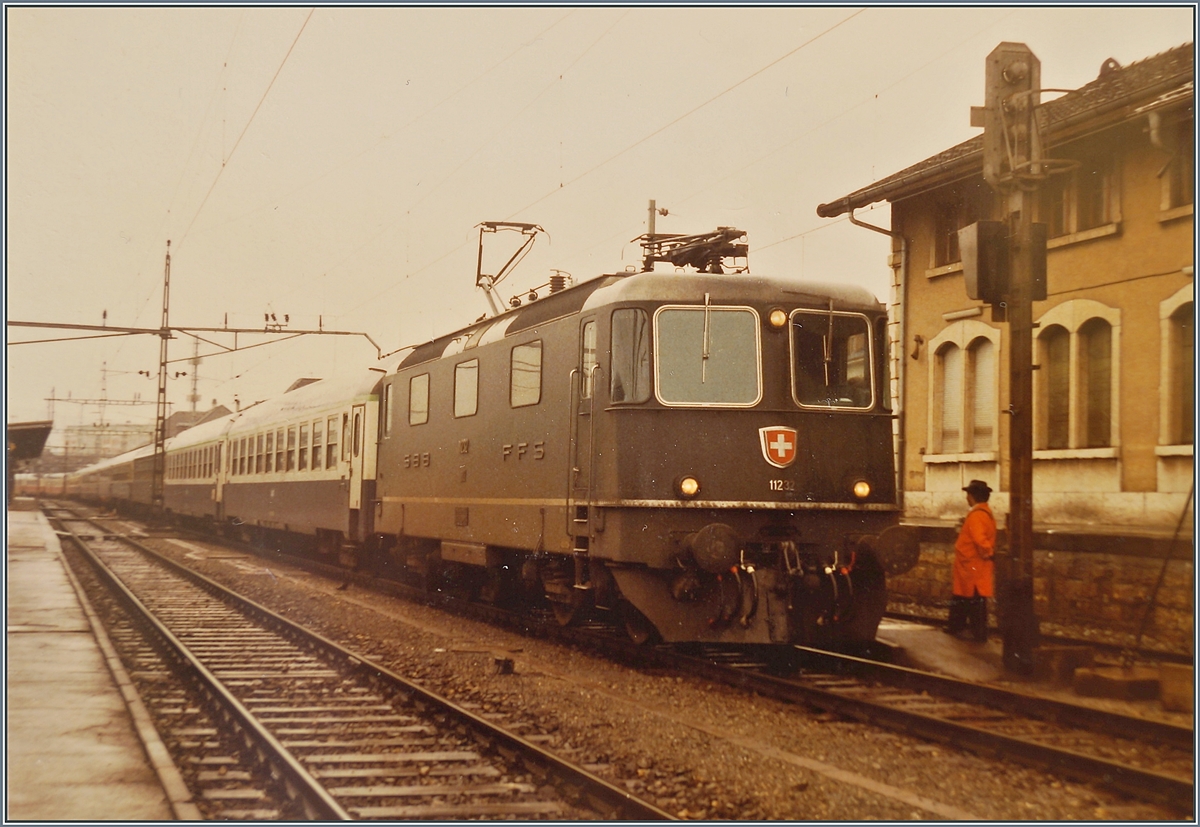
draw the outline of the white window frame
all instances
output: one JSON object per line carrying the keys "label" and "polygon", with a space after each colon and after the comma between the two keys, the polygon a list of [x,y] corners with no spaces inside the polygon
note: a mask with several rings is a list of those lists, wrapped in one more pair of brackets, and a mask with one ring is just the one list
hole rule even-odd
{"label": "white window frame", "polygon": [[[1041,316],[1034,331],[1034,358],[1040,358],[1040,335],[1054,325],[1062,326],[1069,334],[1068,379],[1069,396],[1068,401],[1068,449],[1036,448],[1047,441],[1047,417],[1044,382],[1034,381],[1034,401],[1035,421],[1033,458],[1039,459],[1113,458],[1119,456],[1120,404],[1121,311],[1091,299],[1073,299],[1055,306]],[[1085,448],[1087,423],[1082,414],[1083,381],[1080,329],[1095,317],[1105,320],[1111,327],[1110,382],[1110,433],[1108,447]]]}
{"label": "white window frame", "polygon": [[[1095,158],[1102,157],[1107,164],[1109,190],[1107,207],[1108,221],[1099,225],[1084,229],[1079,229],[1079,212],[1080,170],[1071,171],[1065,188],[1067,204],[1066,231],[1063,235],[1050,237],[1047,241],[1047,249],[1052,249],[1098,238],[1115,235],[1119,232],[1122,221],[1121,205],[1122,201],[1122,166],[1118,157],[1102,153],[1081,153],[1083,163]],[[1049,216],[1038,216],[1048,224]]]}
{"label": "white window frame", "polygon": [[[997,414],[992,450],[944,453],[941,448],[942,421],[938,401],[940,397],[939,358],[937,354],[947,343],[958,347],[962,353],[964,392],[968,378],[966,369],[969,346],[981,337],[989,340],[993,348],[993,397],[998,405],[1000,398],[1001,330],[978,320],[964,319],[950,324],[928,342],[929,363],[927,445],[931,447],[924,457],[924,462],[995,462],[998,457],[999,435],[999,418]],[[973,439],[972,413],[964,403],[960,428],[964,440]]]}
{"label": "white window frame", "polygon": [[[1158,443],[1160,447],[1174,447],[1178,444],[1171,441],[1171,412],[1174,408],[1172,380],[1175,369],[1172,328],[1172,317],[1178,309],[1187,303],[1194,302],[1194,284],[1187,284],[1159,304],[1160,328],[1159,432]],[[1193,445],[1178,445],[1180,451],[1158,451],[1159,455],[1192,455]]]}

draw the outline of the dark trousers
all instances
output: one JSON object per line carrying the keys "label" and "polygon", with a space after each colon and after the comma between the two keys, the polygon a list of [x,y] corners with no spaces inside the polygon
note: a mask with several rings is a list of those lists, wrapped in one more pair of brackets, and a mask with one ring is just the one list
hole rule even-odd
{"label": "dark trousers", "polygon": [[988,622],[987,599],[977,594],[972,597],[953,596],[949,605],[949,618],[946,630],[954,635],[970,627],[974,639],[981,641],[986,641],[988,636]]}

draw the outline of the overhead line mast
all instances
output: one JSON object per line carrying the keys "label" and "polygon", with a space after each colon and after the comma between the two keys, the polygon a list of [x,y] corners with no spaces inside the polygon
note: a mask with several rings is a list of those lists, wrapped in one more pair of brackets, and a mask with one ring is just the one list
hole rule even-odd
{"label": "overhead line mast", "polygon": [[155,511],[161,511],[164,503],[165,447],[167,420],[167,401],[166,396],[168,353],[168,342],[171,337],[169,322],[170,254],[170,240],[168,240],[165,258],[162,315],[161,327],[159,332],[160,340],[155,435],[155,447],[153,463],[152,490],[152,504]]}

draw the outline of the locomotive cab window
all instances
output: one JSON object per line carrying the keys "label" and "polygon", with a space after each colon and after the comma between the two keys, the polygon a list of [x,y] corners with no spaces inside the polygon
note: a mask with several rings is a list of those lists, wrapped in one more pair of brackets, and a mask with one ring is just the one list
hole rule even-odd
{"label": "locomotive cab window", "polygon": [[510,406],[514,408],[535,405],[541,401],[542,342],[540,341],[514,346],[511,352],[510,373]]}
{"label": "locomotive cab window", "polygon": [[711,306],[706,302],[704,306],[662,307],[655,314],[656,367],[655,382],[658,398],[665,405],[749,407],[757,404],[761,398],[761,358],[758,315],[750,308]]}
{"label": "locomotive cab window", "polygon": [[619,309],[612,313],[611,356],[611,400],[615,403],[639,403],[647,401],[650,396],[650,330],[646,312],[639,309]]}
{"label": "locomotive cab window", "polygon": [[860,315],[827,311],[797,311],[792,314],[793,393],[798,404],[809,407],[864,409],[871,408],[874,400],[869,326],[866,318]]}

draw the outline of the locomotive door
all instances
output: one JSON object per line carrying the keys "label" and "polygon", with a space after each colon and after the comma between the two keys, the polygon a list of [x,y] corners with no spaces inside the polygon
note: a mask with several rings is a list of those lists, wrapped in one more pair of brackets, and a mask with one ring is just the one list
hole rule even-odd
{"label": "locomotive door", "polygon": [[365,405],[355,405],[352,409],[349,432],[346,436],[346,443],[345,448],[348,452],[349,462],[349,507],[352,511],[361,508],[364,457],[363,456],[363,432],[365,417]]}
{"label": "locomotive door", "polygon": [[590,542],[594,491],[594,426],[596,382],[599,371],[597,352],[597,326],[594,318],[585,320],[580,330],[580,355],[579,368],[572,372],[571,392],[572,408],[570,457],[571,461],[567,493],[568,527],[576,551],[587,551]]}

